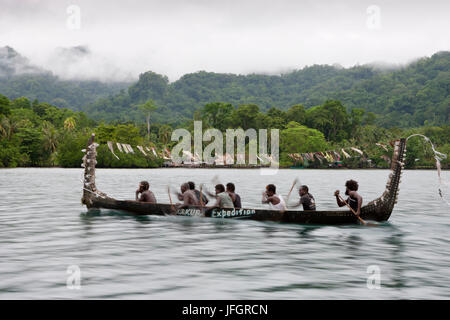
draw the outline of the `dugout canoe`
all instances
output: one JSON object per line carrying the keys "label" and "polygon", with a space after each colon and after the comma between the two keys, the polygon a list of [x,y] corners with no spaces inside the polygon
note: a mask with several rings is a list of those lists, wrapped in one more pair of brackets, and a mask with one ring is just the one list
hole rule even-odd
{"label": "dugout canoe", "polygon": [[[192,207],[180,209],[174,205],[161,203],[154,204],[128,200],[118,200],[110,197],[96,188],[95,181],[96,149],[98,145],[95,141],[95,134],[91,135],[88,142],[83,159],[84,179],[82,202],[89,210],[96,209],[109,209],[125,211],[137,215],[164,215],[195,216],[215,218],[247,219],[265,221],[271,221],[291,223],[310,224],[354,224],[358,223],[356,216],[349,210],[306,211],[294,210],[279,211],[277,210],[248,208],[236,209]],[[394,148],[391,165],[391,169],[384,193],[379,197],[361,207],[361,218],[365,220],[372,220],[380,222],[388,220],[396,203],[402,170],[404,166],[403,162],[406,154],[406,139],[394,140]]]}

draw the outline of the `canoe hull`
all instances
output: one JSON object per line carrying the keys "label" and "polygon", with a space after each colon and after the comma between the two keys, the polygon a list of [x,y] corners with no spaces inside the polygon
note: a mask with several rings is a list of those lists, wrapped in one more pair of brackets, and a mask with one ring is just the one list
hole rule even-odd
{"label": "canoe hull", "polygon": [[[357,219],[353,213],[348,210],[322,211],[305,211],[289,210],[283,211],[264,209],[236,209],[214,208],[189,207],[180,209],[168,204],[156,204],[125,200],[118,200],[106,197],[106,198],[97,197],[91,200],[90,209],[108,209],[124,211],[134,215],[183,216],[228,219],[242,219],[262,221],[270,221],[287,223],[310,224],[354,224],[358,223]],[[383,221],[383,216],[377,216],[362,212],[361,217],[366,220]]]}

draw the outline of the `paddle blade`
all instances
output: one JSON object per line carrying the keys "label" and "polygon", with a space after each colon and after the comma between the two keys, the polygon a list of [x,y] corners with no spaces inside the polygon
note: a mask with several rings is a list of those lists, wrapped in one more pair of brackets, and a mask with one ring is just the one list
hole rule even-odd
{"label": "paddle blade", "polygon": [[215,175],[212,179],[212,183],[215,185],[220,184],[220,181],[218,175]]}
{"label": "paddle blade", "polygon": [[289,198],[294,187],[299,181],[300,180],[296,177],[294,180],[289,192],[287,196],[287,200],[289,200]]}

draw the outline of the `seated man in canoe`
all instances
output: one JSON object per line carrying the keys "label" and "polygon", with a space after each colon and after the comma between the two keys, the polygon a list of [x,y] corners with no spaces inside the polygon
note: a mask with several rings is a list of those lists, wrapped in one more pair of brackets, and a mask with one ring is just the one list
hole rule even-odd
{"label": "seated man in canoe", "polygon": [[345,206],[348,204],[358,216],[360,215],[361,205],[362,207],[363,198],[357,193],[358,187],[358,182],[354,180],[349,180],[345,182],[346,190],[345,194],[349,196],[347,200],[343,200],[340,196],[339,194],[340,190],[336,190],[334,194],[336,198],[338,206],[340,207]]}
{"label": "seated man in canoe", "polygon": [[226,187],[226,191],[231,198],[233,202],[234,208],[242,208],[241,201],[241,199],[239,195],[235,193],[235,186],[234,184],[230,182],[231,183],[227,183]]}
{"label": "seated man in canoe", "polygon": [[286,205],[284,200],[281,195],[276,194],[276,187],[274,184],[270,184],[266,186],[266,191],[263,192],[262,203],[267,203],[270,205],[271,209],[284,211],[285,209],[286,211]]}
{"label": "seated man in canoe", "polygon": [[157,203],[156,199],[152,191],[149,190],[149,183],[146,181],[141,181],[137,190],[136,191],[136,201],[153,203]]}
{"label": "seated man in canoe", "polygon": [[216,198],[216,203],[211,207],[224,208],[234,208],[233,201],[231,197],[229,195],[225,190],[225,188],[223,184],[217,184],[215,187],[215,194],[213,194],[207,191],[208,196]]}
{"label": "seated man in canoe", "polygon": [[303,206],[303,210],[315,211],[316,210],[315,201],[314,197],[309,193],[309,189],[307,185],[302,185],[299,190],[299,194],[300,198],[298,204],[291,206],[288,207],[292,208],[297,207],[301,205]]}
{"label": "seated man in canoe", "polygon": [[[204,205],[205,205],[209,202],[208,198],[202,193],[202,195],[199,190],[195,189],[195,183],[191,181],[187,182],[189,186],[189,189],[194,191],[196,197],[199,203],[201,203]],[[202,201],[200,201],[200,196],[201,198]]]}
{"label": "seated man in canoe", "polygon": [[182,193],[177,193],[178,199],[183,202],[180,206],[180,208],[183,208],[191,206],[198,206],[199,202],[195,194],[194,190],[191,190],[188,183],[183,183],[180,188],[181,192]]}

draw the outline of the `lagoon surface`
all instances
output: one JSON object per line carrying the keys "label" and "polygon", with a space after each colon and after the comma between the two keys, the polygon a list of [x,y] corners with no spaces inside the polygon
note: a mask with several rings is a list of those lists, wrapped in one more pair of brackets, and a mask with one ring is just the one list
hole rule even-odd
{"label": "lagoon surface", "polygon": [[[314,226],[251,221],[180,217],[134,216],[116,211],[104,210],[96,214],[87,214],[86,208],[81,205],[82,169],[36,168],[0,169],[0,299],[450,299],[450,207],[438,196],[438,180],[436,171],[404,171],[397,204],[389,221],[378,227],[350,226]],[[384,192],[389,170],[305,170],[285,169],[272,176],[261,175],[258,169],[178,169],[97,169],[97,189],[119,199],[133,199],[139,180],[148,180],[159,202],[168,203],[167,186],[178,186],[189,179],[204,184],[212,192],[214,175],[223,183],[234,182],[245,207],[262,207],[261,194],[266,184],[273,183],[278,186],[278,192],[286,196],[295,177],[308,186],[316,199],[318,210],[335,209],[334,189],[345,190],[344,182],[352,177],[360,182],[360,192],[366,203]],[[80,289],[67,288],[67,280],[78,267],[80,272]],[[380,289],[376,288],[376,279],[371,272],[380,270]],[[449,183],[449,171],[442,173],[443,180]],[[293,192],[291,201],[297,197]]]}

